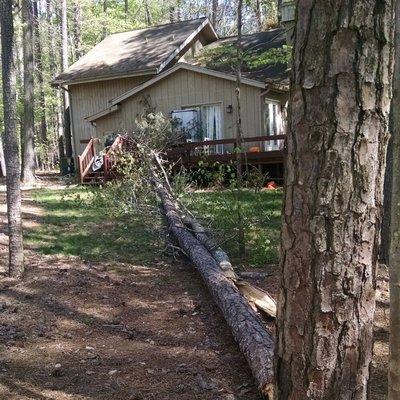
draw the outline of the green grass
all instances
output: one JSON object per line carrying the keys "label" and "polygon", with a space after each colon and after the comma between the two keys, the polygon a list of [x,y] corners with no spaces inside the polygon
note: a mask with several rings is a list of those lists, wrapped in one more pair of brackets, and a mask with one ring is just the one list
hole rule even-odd
{"label": "green grass", "polygon": [[96,262],[102,260],[109,261],[137,263],[143,265],[151,262],[158,255],[161,248],[160,238],[157,232],[162,222],[158,219],[147,219],[146,221],[130,216],[115,217],[110,215],[110,210],[92,206],[90,202],[85,201],[89,192],[84,188],[72,188],[61,190],[39,189],[32,193],[33,197],[44,210],[43,223],[37,228],[29,230],[25,234],[28,245],[32,245],[40,252],[47,254],[58,254],[72,256],[78,256],[87,261],[92,261]]}
{"label": "green grass", "polygon": [[[27,244],[33,246],[40,252],[47,254],[57,254],[80,257],[88,261],[128,262],[144,265],[151,263],[159,255],[163,245],[162,239],[159,234],[162,221],[156,217],[136,217],[129,215],[114,217],[107,208],[90,205],[94,203],[87,200],[90,192],[84,188],[71,188],[61,190],[41,189],[35,190],[32,194],[44,211],[43,222],[40,226],[26,232]],[[230,191],[199,191],[183,196],[182,201],[206,223],[210,222],[216,237],[235,263],[258,267],[277,262],[279,241],[282,194],[279,190],[256,193],[244,190],[242,197],[247,254],[245,260],[239,256],[236,232],[237,227],[235,194]]]}
{"label": "green grass", "polygon": [[241,200],[244,219],[246,250],[246,256],[244,260],[239,254],[237,236],[237,202],[232,191],[201,191],[184,195],[182,199],[189,209],[199,216],[210,222],[217,239],[224,249],[235,263],[240,263],[250,266],[261,267],[267,264],[278,262],[278,251],[281,223],[282,191],[277,191],[265,191],[261,192],[243,191]]}

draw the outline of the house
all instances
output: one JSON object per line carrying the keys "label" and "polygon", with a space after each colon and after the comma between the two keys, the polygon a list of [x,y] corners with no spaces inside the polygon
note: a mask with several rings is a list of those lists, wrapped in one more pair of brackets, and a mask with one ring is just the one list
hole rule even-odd
{"label": "house", "polygon": [[[229,62],[229,55],[236,43],[236,37],[219,38],[208,19],[200,18],[114,34],[110,35],[54,80],[54,84],[67,89],[70,100],[70,115],[75,157],[83,153],[91,138],[98,138],[101,142],[109,133],[134,131],[136,121],[149,107],[180,122],[181,129],[189,130],[189,126],[197,125],[196,131],[189,132],[187,141],[219,141],[213,148],[212,154],[225,155],[228,159],[234,143],[237,116],[235,72]],[[284,133],[284,113],[287,100],[287,82],[286,65],[277,64],[252,68],[245,65],[242,72],[241,99],[242,128],[248,150],[253,150],[252,155],[258,164],[282,163],[282,140],[260,140],[264,136],[280,135]],[[275,29],[270,31],[243,36],[242,45],[245,53],[256,55],[272,48],[281,48],[286,42],[284,29]],[[267,158],[265,152],[271,152],[274,157]],[[223,61],[224,55],[228,62]]]}

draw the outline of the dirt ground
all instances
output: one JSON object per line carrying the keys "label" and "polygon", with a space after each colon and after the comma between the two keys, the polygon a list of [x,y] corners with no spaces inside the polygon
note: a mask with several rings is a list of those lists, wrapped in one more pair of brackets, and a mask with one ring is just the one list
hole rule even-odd
{"label": "dirt ground", "polygon": [[[58,257],[39,254],[33,249],[26,248],[26,277],[22,283],[16,284],[3,276],[6,266],[5,207],[4,190],[0,194],[0,261],[3,277],[0,281],[0,399],[80,400],[193,399],[259,399],[250,372],[224,321],[192,266],[182,262],[168,264],[161,260],[150,266],[130,265],[121,266],[127,273],[119,274],[111,271],[107,264],[93,264],[75,257]],[[41,210],[29,196],[29,191],[24,191],[24,224],[31,227],[41,223]]]}
{"label": "dirt ground", "polygon": [[[150,266],[125,264],[120,267],[125,273],[118,273],[106,263],[90,263],[76,257],[49,256],[37,253],[33,248],[26,248],[26,277],[22,283],[15,283],[5,277],[7,250],[4,187],[0,191],[0,274],[0,339],[0,399],[77,400],[153,400],[190,400],[195,399],[230,400],[255,400],[259,398],[249,370],[218,310],[192,266],[182,261],[169,263],[161,259]],[[377,298],[378,304],[375,334],[376,339],[372,381],[373,400],[385,400],[388,332],[388,287],[387,270],[380,268]],[[34,227],[41,223],[42,211],[30,197],[27,189],[24,193],[24,226]],[[268,288],[273,290],[277,279],[269,277]],[[266,282],[257,282],[266,287]]]}

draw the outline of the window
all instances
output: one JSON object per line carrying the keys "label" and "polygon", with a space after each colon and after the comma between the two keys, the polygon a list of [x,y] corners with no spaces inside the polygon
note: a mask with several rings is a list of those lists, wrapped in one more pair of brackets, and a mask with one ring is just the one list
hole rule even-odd
{"label": "window", "polygon": [[202,139],[205,140],[209,139],[210,140],[216,140],[221,138],[221,105],[217,105],[202,105],[197,108],[200,115],[201,126],[202,130]]}
{"label": "window", "polygon": [[[264,115],[264,129],[265,135],[273,136],[274,135],[280,135],[282,132],[282,117],[279,103],[269,100],[265,100]],[[266,150],[272,150],[277,149],[280,147],[282,140],[275,140],[273,141],[269,141],[265,143]]]}
{"label": "window", "polygon": [[[216,104],[208,104],[185,107],[181,110],[172,111],[171,116],[175,122],[175,126],[183,133],[187,140],[194,141],[199,141],[216,140],[222,138],[222,104],[218,103]],[[223,152],[223,145],[217,145],[210,150],[218,153]]]}

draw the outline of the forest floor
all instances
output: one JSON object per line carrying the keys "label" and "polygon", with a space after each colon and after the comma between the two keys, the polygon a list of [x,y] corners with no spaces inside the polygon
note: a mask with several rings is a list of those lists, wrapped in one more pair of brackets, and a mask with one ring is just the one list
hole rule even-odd
{"label": "forest floor", "polygon": [[[4,186],[0,188],[0,399],[77,400],[190,400],[195,399],[226,400],[259,400],[249,369],[220,313],[193,267],[183,259],[174,259],[162,254],[163,243],[159,234],[161,222],[109,218],[106,210],[92,210],[78,200],[82,189],[64,187],[57,181],[44,181],[41,188],[23,190],[26,276],[20,284],[6,278],[7,243]],[[388,286],[387,271],[382,267],[379,273],[372,386],[373,400],[385,400],[388,332]],[[267,282],[256,281],[276,296],[277,268],[269,266]]]}

